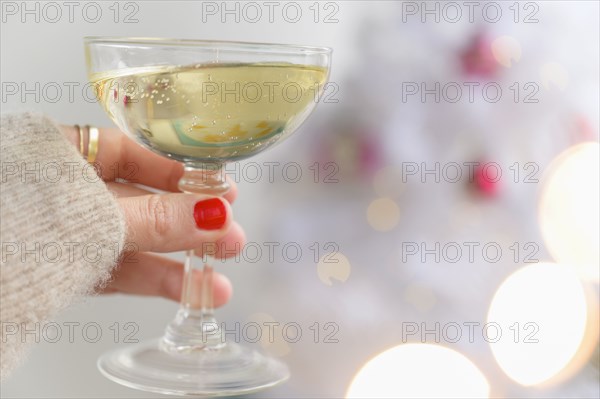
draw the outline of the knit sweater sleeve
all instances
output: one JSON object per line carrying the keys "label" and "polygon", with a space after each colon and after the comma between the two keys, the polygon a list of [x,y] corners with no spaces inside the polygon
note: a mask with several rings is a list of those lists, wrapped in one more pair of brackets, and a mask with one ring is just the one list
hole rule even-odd
{"label": "knit sweater sleeve", "polygon": [[0,154],[1,170],[0,193],[0,235],[1,251],[0,274],[0,320],[1,324],[0,361],[0,377],[4,378],[22,361],[35,336],[21,333],[26,328],[30,331],[46,322],[75,300],[93,292],[99,286],[107,282],[124,242],[125,228],[124,218],[115,199],[91,166],[86,163],[76,149],[50,120],[40,115],[27,113],[2,116],[0,120]]}

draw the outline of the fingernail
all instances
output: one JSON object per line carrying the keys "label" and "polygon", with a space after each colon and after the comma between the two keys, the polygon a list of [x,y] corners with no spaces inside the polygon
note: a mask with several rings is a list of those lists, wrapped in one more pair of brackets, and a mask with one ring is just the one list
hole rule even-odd
{"label": "fingernail", "polygon": [[197,202],[194,207],[194,217],[197,227],[204,230],[217,230],[223,227],[226,221],[226,209],[224,203],[218,198],[209,199]]}

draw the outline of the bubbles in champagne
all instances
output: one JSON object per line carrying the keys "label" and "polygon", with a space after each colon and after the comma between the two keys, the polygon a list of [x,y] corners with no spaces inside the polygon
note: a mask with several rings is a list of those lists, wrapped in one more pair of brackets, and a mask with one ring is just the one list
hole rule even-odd
{"label": "bubbles in champagne", "polygon": [[[230,160],[246,158],[277,142],[298,126],[315,104],[314,83],[318,82],[321,88],[327,74],[325,68],[288,64],[225,64],[213,63],[179,67],[165,66],[135,68],[99,74],[91,79],[104,90],[98,90],[100,101],[120,128],[153,150],[181,161],[211,159]],[[110,93],[113,87],[125,89],[126,96],[120,101],[102,93]],[[293,85],[298,91],[298,96],[290,100],[283,89],[287,85]],[[114,96],[119,97],[118,92],[114,91]]]}

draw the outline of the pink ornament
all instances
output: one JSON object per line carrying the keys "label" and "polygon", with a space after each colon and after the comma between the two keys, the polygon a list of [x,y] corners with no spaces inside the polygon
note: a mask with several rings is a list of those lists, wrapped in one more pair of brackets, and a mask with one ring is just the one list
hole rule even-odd
{"label": "pink ornament", "polygon": [[473,38],[469,46],[461,55],[461,59],[463,71],[466,75],[477,76],[484,78],[490,78],[494,76],[498,70],[499,65],[493,56],[491,49],[491,42],[485,35],[480,33]]}
{"label": "pink ornament", "polygon": [[382,157],[380,145],[378,139],[379,135],[366,131],[359,134],[359,170],[363,177],[370,179],[382,165]]}
{"label": "pink ornament", "polygon": [[487,197],[496,197],[499,193],[501,174],[499,164],[492,162],[480,162],[474,169],[473,183],[476,190],[481,194]]}

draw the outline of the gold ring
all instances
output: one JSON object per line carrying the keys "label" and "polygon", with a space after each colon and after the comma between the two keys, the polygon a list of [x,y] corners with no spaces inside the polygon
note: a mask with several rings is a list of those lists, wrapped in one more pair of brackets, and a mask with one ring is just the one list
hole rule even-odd
{"label": "gold ring", "polygon": [[76,130],[77,128],[79,135],[79,150],[82,155],[83,155],[84,142],[84,138],[82,129],[80,125],[76,124],[75,127]]}
{"label": "gold ring", "polygon": [[95,127],[87,125],[87,129],[89,133],[89,140],[88,145],[87,160],[90,164],[95,162],[98,150],[99,134],[99,129]]}

